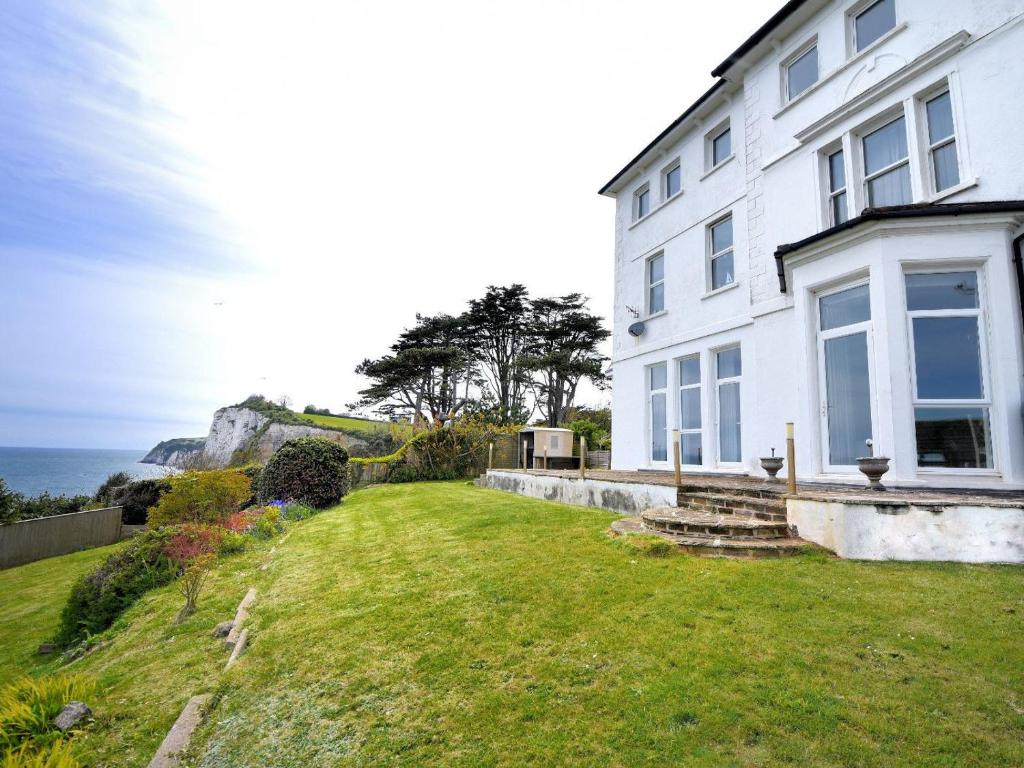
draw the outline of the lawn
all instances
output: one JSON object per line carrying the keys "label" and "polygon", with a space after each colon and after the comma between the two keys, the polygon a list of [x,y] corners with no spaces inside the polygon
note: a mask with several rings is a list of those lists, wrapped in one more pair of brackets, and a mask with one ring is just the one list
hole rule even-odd
{"label": "lawn", "polygon": [[[847,562],[813,553],[779,561],[729,561],[675,556],[656,558],[606,534],[612,514],[522,498],[457,483],[382,486],[356,491],[341,507],[295,526],[265,572],[255,569],[265,550],[223,561],[197,615],[179,628],[171,623],[180,599],[171,587],[149,596],[126,616],[112,646],[71,665],[98,677],[97,724],[79,739],[79,752],[87,765],[144,765],[190,693],[216,690],[219,704],[198,735],[189,766],[407,765],[412,766],[595,765],[1007,766],[1024,764],[1024,569],[1015,567]],[[5,621],[0,627],[4,675],[55,619],[68,581],[55,582],[52,569],[38,564],[0,573]],[[250,583],[260,592],[252,614],[253,645],[240,663],[224,675],[222,653],[207,631],[230,613]],[[31,592],[38,610],[7,620],[19,604],[9,591]]]}

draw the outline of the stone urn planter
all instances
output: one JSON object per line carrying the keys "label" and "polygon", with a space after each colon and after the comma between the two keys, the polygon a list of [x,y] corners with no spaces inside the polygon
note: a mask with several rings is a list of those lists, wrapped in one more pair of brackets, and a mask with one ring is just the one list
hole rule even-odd
{"label": "stone urn planter", "polygon": [[771,456],[769,457],[761,457],[760,462],[761,466],[769,476],[769,480],[778,482],[777,474],[781,469],[784,463],[784,457]]}
{"label": "stone urn planter", "polygon": [[876,490],[885,490],[884,485],[880,482],[881,478],[889,469],[889,458],[880,456],[871,456],[867,457],[858,457],[857,460],[858,469],[869,479],[869,488]]}

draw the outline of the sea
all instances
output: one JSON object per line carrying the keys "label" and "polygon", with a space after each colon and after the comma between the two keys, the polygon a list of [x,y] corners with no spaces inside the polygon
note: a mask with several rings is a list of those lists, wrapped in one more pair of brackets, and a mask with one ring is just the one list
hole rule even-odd
{"label": "sea", "polygon": [[121,471],[127,472],[135,479],[163,477],[174,472],[167,467],[138,463],[147,454],[145,450],[79,449],[0,447],[0,475],[11,489],[27,496],[34,496],[46,491],[53,495],[66,495],[93,494],[109,475]]}

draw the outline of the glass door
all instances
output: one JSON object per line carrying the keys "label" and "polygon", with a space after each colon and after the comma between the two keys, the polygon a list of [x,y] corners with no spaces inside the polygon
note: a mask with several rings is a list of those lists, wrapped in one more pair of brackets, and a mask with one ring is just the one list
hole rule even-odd
{"label": "glass door", "polygon": [[870,453],[866,443],[873,435],[873,404],[871,362],[871,321],[869,291],[867,283],[818,296],[819,342],[819,378],[821,385],[821,415],[823,466],[828,470],[847,472],[856,466],[856,459]]}

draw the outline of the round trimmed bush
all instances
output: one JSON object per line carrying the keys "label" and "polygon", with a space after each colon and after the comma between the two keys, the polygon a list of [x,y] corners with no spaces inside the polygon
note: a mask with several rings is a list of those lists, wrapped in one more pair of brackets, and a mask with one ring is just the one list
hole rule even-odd
{"label": "round trimmed bush", "polygon": [[322,437],[303,437],[286,441],[271,457],[260,476],[260,496],[263,501],[280,500],[288,502],[300,502],[318,509],[323,509],[336,504],[347,494],[350,484],[348,465],[349,455],[345,448],[337,443]]}

